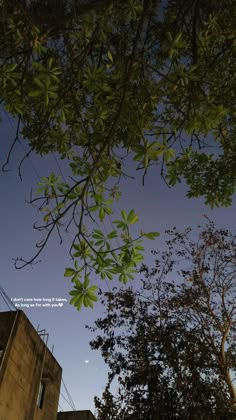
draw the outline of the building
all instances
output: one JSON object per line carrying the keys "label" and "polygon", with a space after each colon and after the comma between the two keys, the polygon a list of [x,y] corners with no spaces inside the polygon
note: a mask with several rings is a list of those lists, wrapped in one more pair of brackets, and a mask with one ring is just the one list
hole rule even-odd
{"label": "building", "polygon": [[57,361],[47,347],[47,340],[45,341],[47,334],[44,330],[40,331],[36,331],[24,313],[18,309],[17,311],[0,312],[0,420],[56,420],[62,372],[61,368]]}
{"label": "building", "polygon": [[75,411],[59,412],[57,416],[57,420],[96,420],[93,414],[88,410],[84,410],[80,411]]}

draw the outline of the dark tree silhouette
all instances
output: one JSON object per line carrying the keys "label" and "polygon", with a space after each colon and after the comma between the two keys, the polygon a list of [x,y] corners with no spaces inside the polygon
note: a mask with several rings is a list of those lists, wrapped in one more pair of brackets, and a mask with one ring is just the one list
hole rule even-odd
{"label": "dark tree silhouette", "polygon": [[[98,335],[91,343],[92,349],[99,349],[109,369],[108,382],[102,399],[95,399],[99,420],[112,419],[158,420],[165,419],[189,419],[215,420],[236,418],[236,393],[234,385],[236,362],[236,252],[236,237],[226,230],[219,230],[211,223],[200,232],[199,239],[193,241],[189,229],[182,233],[175,231],[169,232],[170,238],[167,243],[167,249],[162,253],[155,252],[156,260],[154,268],[142,267],[141,271],[144,276],[141,288],[136,291],[130,288],[106,293],[103,302],[106,308],[105,316],[97,320],[95,330]],[[111,386],[114,380],[114,388],[118,382],[118,392],[112,395]]]}

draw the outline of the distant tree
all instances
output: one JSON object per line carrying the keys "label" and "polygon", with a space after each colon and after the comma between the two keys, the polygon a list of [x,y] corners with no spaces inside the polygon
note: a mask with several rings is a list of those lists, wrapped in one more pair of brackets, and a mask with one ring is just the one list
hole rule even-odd
{"label": "distant tree", "polygon": [[[54,174],[42,178],[36,196],[31,197],[30,202],[38,207],[42,215],[42,222],[34,227],[46,235],[37,245],[37,252],[29,260],[17,259],[16,266],[21,267],[36,261],[55,231],[62,241],[61,231],[70,227],[74,235],[70,251],[75,261],[74,267],[66,270],[65,275],[72,278],[75,288],[72,302],[78,309],[83,304],[92,306],[96,285],[90,286],[91,273],[109,278],[117,274],[124,284],[135,269],[141,254],[127,226],[127,217],[123,215],[121,221],[114,224],[109,236],[103,229],[93,230],[94,221],[101,225],[107,216],[112,214],[114,201],[120,194],[118,186],[121,178],[131,175],[126,163],[132,161],[143,174],[143,184],[150,165],[158,165],[160,177],[172,186],[184,179],[189,187],[188,197],[204,196],[209,206],[229,206],[236,187],[235,142],[235,64],[236,42],[234,1],[176,0],[163,1],[157,0],[70,0],[15,1],[1,0],[0,5],[0,98],[3,109],[16,119],[16,134],[3,168],[5,170],[9,163],[14,145],[23,136],[30,148],[19,164],[20,177],[25,158],[32,152],[42,155],[55,152],[68,162],[71,175],[66,181]],[[133,222],[138,220],[133,211],[129,219]],[[120,241],[118,248],[114,239]],[[144,237],[141,232],[138,241]]]}
{"label": "distant tree", "polygon": [[[144,265],[141,271],[144,275],[141,289],[135,291],[130,288],[106,293],[103,302],[106,308],[105,316],[97,320],[94,330],[98,335],[91,343],[92,349],[99,349],[109,369],[108,382],[102,399],[95,398],[98,415],[98,420],[117,419],[153,420],[172,419],[197,419],[236,419],[236,392],[233,381],[236,367],[236,237],[226,230],[219,230],[211,223],[200,232],[199,239],[192,240],[189,228],[183,233],[179,233],[175,230],[168,232],[171,238],[167,242],[167,250],[162,253],[155,252],[156,260],[153,270]],[[118,389],[116,394],[112,394],[111,387],[112,382]]]}

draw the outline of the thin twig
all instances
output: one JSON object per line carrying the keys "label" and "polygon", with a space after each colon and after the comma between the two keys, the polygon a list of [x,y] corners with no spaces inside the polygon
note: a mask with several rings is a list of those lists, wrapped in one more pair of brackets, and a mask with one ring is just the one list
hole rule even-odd
{"label": "thin twig", "polygon": [[6,167],[9,163],[12,152],[16,143],[19,142],[19,133],[21,121],[21,116],[19,116],[18,119],[16,133],[15,137],[10,148],[8,152],[7,158],[5,162],[2,167],[2,172],[6,172],[9,171],[5,169]]}

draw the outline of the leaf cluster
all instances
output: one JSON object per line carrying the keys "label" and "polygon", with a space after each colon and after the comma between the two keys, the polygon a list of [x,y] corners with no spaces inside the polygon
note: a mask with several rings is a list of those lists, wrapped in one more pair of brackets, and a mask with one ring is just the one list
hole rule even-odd
{"label": "leaf cluster", "polygon": [[[86,276],[92,268],[105,279],[117,274],[124,284],[132,277],[135,265],[141,260],[139,250],[134,244],[127,227],[137,216],[133,214],[114,222],[109,239],[101,225],[112,214],[115,199],[120,196],[119,185],[121,179],[132,175],[127,164],[133,161],[136,170],[143,171],[143,184],[150,165],[158,166],[160,176],[172,187],[183,180],[188,184],[188,198],[203,196],[210,207],[230,205],[236,188],[235,141],[235,63],[236,43],[232,0],[224,0],[220,3],[197,1],[168,1],[166,5],[158,0],[108,0],[104,2],[93,0],[73,2],[73,7],[64,0],[44,2],[0,2],[0,98],[3,109],[17,120],[16,134],[3,170],[9,162],[14,146],[21,136],[30,148],[19,164],[19,173],[22,164],[32,151],[40,155],[54,153],[68,164],[69,178],[63,181],[45,176],[40,183],[41,196],[31,197],[30,202],[41,211],[42,223],[34,227],[45,234],[44,239],[37,244],[37,253],[29,260],[17,259],[17,268],[34,263],[46,246],[53,232],[57,232],[61,242],[63,229],[75,232],[70,249],[72,257],[75,250],[81,260],[80,269],[87,268]],[[117,238],[121,239],[121,245],[114,248],[108,242]],[[99,223],[98,229],[90,231],[90,224]],[[149,239],[154,239],[155,234],[148,234]]]}

